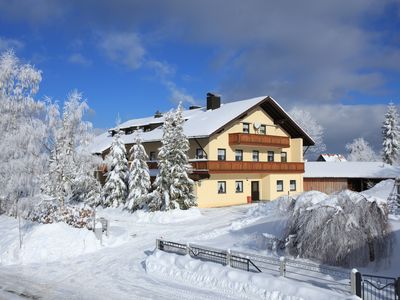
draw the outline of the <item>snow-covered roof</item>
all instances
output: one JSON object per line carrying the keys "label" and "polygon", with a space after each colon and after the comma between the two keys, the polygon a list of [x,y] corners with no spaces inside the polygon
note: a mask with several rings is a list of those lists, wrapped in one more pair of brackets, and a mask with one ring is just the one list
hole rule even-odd
{"label": "snow-covered roof", "polygon": [[304,178],[383,178],[381,179],[395,178],[400,175],[400,167],[396,166],[392,166],[381,162],[351,162],[348,161],[344,162],[333,162],[329,163],[319,162],[305,162],[305,169]]}
{"label": "snow-covered roof", "polygon": [[319,161],[332,162],[340,162],[347,161],[345,157],[341,154],[321,154],[317,160]]}
{"label": "snow-covered roof", "polygon": [[[222,104],[218,109],[208,110],[204,107],[195,109],[191,109],[183,111],[183,116],[186,121],[184,124],[184,133],[189,138],[201,138],[208,137],[217,131],[228,123],[254,107],[261,104],[265,107],[271,107],[271,112],[279,116],[279,120],[285,119],[290,122],[284,122],[281,126],[292,134],[301,137],[305,140],[304,144],[314,144],[312,138],[293,120],[289,116],[272,97],[263,96],[254,98]],[[109,132],[105,132],[95,138],[90,147],[91,153],[101,153],[110,147],[113,138]],[[120,124],[121,129],[144,126],[154,124],[159,124],[164,122],[164,117],[152,117],[133,119]],[[150,131],[142,132],[141,137],[143,142],[147,142],[160,141],[163,133],[162,125]],[[122,135],[122,139],[125,144],[129,144],[134,142],[135,134]]]}

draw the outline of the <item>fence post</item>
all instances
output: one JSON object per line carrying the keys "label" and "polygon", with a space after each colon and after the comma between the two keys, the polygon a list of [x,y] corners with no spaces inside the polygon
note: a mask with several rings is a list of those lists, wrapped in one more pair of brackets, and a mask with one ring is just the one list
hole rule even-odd
{"label": "fence post", "polygon": [[161,245],[161,243],[160,239],[156,239],[156,249],[157,249],[161,250],[161,246],[160,248]]}
{"label": "fence post", "polygon": [[231,266],[231,251],[232,250],[228,249],[226,255],[226,264],[227,266]]}
{"label": "fence post", "polygon": [[400,300],[400,277],[398,277],[395,283],[395,290],[396,294]]}
{"label": "fence post", "polygon": [[190,256],[190,245],[188,242],[186,245],[186,254]]}
{"label": "fence post", "polygon": [[279,270],[280,272],[280,276],[281,276],[285,277],[286,275],[286,261],[285,257],[281,256],[279,260],[280,260]]}
{"label": "fence post", "polygon": [[352,294],[357,296],[360,297],[361,297],[361,274],[358,270],[354,268],[351,272],[351,290]]}

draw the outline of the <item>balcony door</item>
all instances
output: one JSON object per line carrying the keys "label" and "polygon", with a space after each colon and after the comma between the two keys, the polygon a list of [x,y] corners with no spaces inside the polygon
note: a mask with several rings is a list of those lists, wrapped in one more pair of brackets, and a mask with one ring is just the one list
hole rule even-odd
{"label": "balcony door", "polygon": [[259,192],[259,181],[251,181],[251,191],[252,201],[258,201],[260,199]]}

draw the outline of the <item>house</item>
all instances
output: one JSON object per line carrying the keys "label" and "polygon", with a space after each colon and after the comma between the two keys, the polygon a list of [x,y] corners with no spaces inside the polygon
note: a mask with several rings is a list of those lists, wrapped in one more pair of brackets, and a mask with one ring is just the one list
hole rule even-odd
{"label": "house", "polygon": [[387,164],[380,162],[333,162],[329,163],[313,162],[305,162],[304,187],[304,191],[317,190],[328,194],[346,189],[360,192],[369,188],[373,185],[383,180],[390,179],[394,179],[400,175],[400,167]]}
{"label": "house", "polygon": [[[303,146],[311,146],[315,144],[310,136],[299,127],[272,97],[260,97],[222,104],[219,96],[208,93],[206,107],[191,107],[183,112],[185,121],[184,132],[189,139],[190,147],[188,155],[193,168],[192,178],[195,182],[195,191],[199,207],[214,207],[247,203],[250,198],[254,201],[259,200],[271,200],[282,195],[302,192],[304,167],[303,156]],[[158,111],[153,117],[130,120],[118,126],[123,132],[122,139],[128,150],[133,145],[135,130],[140,130],[144,146],[150,158],[149,165],[152,177],[157,174],[157,153],[161,144],[163,117]],[[92,153],[96,153],[105,157],[109,151],[115,129],[96,137],[91,149]]]}
{"label": "house", "polygon": [[317,161],[322,162],[340,162],[347,161],[345,157],[341,154],[321,154],[317,159]]}

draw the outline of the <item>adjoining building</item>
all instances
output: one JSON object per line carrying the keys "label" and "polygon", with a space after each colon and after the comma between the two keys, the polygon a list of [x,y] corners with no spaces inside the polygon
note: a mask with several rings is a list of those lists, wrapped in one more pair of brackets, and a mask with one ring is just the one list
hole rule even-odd
{"label": "adjoining building", "polygon": [[[193,168],[191,178],[195,180],[195,191],[199,207],[214,207],[247,203],[249,199],[255,200],[272,200],[282,195],[293,194],[303,192],[303,175],[304,171],[303,146],[314,146],[314,141],[282,108],[274,99],[268,96],[222,104],[219,96],[207,93],[207,107],[191,107],[183,112],[185,121],[184,132],[189,139],[190,147],[188,155]],[[144,146],[150,158],[149,165],[152,177],[157,174],[157,153],[161,145],[163,117],[162,113],[157,112],[153,117],[130,120],[118,126],[123,132],[122,139],[126,146],[128,151],[133,144],[136,131],[140,131]],[[108,154],[115,128],[95,138],[91,151],[104,157]]]}
{"label": "adjoining building", "polygon": [[341,154],[321,154],[317,159],[316,161],[323,162],[340,162],[347,161],[347,159]]}
{"label": "adjoining building", "polygon": [[387,164],[380,162],[331,162],[327,163],[315,162],[305,162],[304,187],[304,191],[317,190],[328,194],[348,189],[359,192],[367,189],[379,182],[388,179],[394,179],[400,175],[400,167]]}

